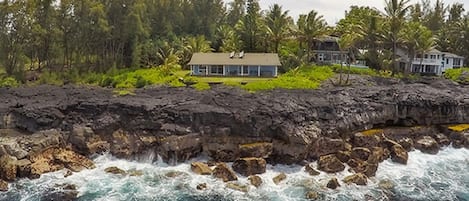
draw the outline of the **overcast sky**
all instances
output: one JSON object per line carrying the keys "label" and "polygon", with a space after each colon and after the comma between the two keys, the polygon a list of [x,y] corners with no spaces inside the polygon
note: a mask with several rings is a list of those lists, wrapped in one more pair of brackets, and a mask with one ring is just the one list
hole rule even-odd
{"label": "overcast sky", "polygon": [[[306,14],[313,9],[319,12],[319,14],[324,16],[328,23],[332,25],[336,23],[339,20],[344,17],[345,11],[349,9],[353,5],[366,6],[375,7],[383,11],[384,5],[384,0],[259,0],[262,9],[265,10],[270,6],[276,3],[282,6],[285,10],[289,10],[289,14],[296,19],[299,14]],[[469,0],[442,0],[446,5],[451,4],[456,2],[463,3],[465,6],[466,11],[469,11]],[[421,0],[411,0],[412,3],[419,2]],[[437,0],[432,0],[433,3]]]}

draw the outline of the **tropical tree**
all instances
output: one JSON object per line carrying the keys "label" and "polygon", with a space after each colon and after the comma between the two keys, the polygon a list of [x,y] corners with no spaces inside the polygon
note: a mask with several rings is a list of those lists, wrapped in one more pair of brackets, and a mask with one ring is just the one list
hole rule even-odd
{"label": "tropical tree", "polygon": [[291,18],[288,15],[288,11],[283,11],[281,6],[277,5],[279,4],[274,4],[267,13],[266,18],[266,27],[269,40],[269,41],[273,43],[273,50],[274,52],[278,52],[279,48],[279,44],[289,35],[291,26],[290,21]]}
{"label": "tropical tree", "polygon": [[326,21],[324,20],[322,15],[319,15],[316,11],[312,10],[308,15],[300,15],[297,22],[297,26],[295,32],[296,36],[300,42],[300,48],[305,42],[307,47],[305,48],[307,53],[308,62],[312,61],[311,60],[311,49],[313,45],[317,38],[324,35],[328,32],[327,25]]}
{"label": "tropical tree", "polygon": [[417,50],[417,46],[421,44],[419,44],[420,35],[424,32],[428,30],[427,28],[423,26],[420,22],[409,22],[405,24],[403,29],[401,33],[401,37],[403,38],[405,47],[409,56],[409,61],[407,66],[406,67],[404,72],[407,73],[411,72],[412,64]]}
{"label": "tropical tree", "polygon": [[420,55],[421,59],[420,60],[420,66],[422,67],[423,62],[424,54],[433,48],[434,48],[435,42],[434,37],[432,31],[424,27],[419,27],[419,32],[416,39],[416,47],[415,45],[416,50]]}
{"label": "tropical tree", "polygon": [[392,46],[392,55],[393,73],[397,73],[399,70],[399,63],[397,59],[397,52],[398,44],[400,40],[399,34],[404,24],[406,14],[410,7],[408,6],[409,0],[385,0],[386,5],[384,11],[385,9],[385,14],[387,22],[388,34],[389,34],[387,38]]}
{"label": "tropical tree", "polygon": [[233,28],[228,25],[221,25],[217,30],[217,37],[221,44],[220,49],[220,51],[224,52],[228,52],[239,51],[242,49],[242,43],[241,39],[237,33]]}

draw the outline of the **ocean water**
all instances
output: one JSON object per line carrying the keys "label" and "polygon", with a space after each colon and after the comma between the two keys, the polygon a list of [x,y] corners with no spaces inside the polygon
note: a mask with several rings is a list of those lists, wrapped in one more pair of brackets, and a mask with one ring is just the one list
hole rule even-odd
{"label": "ocean water", "polygon": [[[346,185],[341,182],[341,187],[336,190],[332,190],[325,187],[329,179],[333,177],[341,179],[350,174],[346,171],[336,174],[328,174],[322,173],[318,176],[311,176],[304,172],[304,168],[300,166],[269,166],[265,174],[260,175],[264,183],[259,189],[249,185],[249,193],[244,193],[226,188],[223,182],[210,176],[202,176],[194,174],[190,171],[190,162],[172,166],[166,164],[159,160],[153,161],[154,156],[150,155],[145,159],[137,161],[129,161],[117,159],[109,155],[97,156],[94,160],[98,168],[75,173],[71,177],[64,178],[65,171],[62,171],[46,174],[35,180],[23,179],[10,185],[10,191],[0,194],[0,200],[42,201],[51,199],[50,194],[62,191],[59,186],[66,184],[72,184],[76,186],[78,191],[78,200],[87,201],[116,201],[143,200],[164,201],[168,200],[183,201],[243,201],[247,200],[272,201],[299,201],[306,200],[305,195],[308,191],[314,191],[319,193],[319,200],[347,201],[352,200],[408,200],[469,200],[469,150],[463,149],[446,148],[437,155],[429,155],[416,151],[410,152],[408,165],[402,165],[394,163],[388,160],[380,164],[376,177],[370,179],[368,186]],[[141,170],[145,174],[136,177],[115,175],[105,173],[104,168],[115,166],[125,170]],[[272,178],[282,172],[287,173],[287,179],[278,185],[273,183]],[[379,184],[385,181],[394,185],[391,189],[382,189]],[[202,191],[197,190],[196,186],[201,183],[206,183],[209,189]],[[239,177],[239,183],[244,184],[250,183],[246,177]],[[168,177],[167,173],[178,172],[177,177]],[[193,161],[203,160],[202,157]]]}

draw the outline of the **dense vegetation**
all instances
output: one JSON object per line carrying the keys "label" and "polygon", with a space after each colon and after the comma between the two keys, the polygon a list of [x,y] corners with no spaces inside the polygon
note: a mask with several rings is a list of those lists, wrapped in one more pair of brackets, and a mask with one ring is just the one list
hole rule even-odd
{"label": "dense vegetation", "polygon": [[459,83],[465,84],[469,84],[469,68],[461,68],[457,69],[450,69],[445,72],[445,77]]}
{"label": "dense vegetation", "polygon": [[[39,79],[38,83],[51,83],[60,84],[88,79],[83,83],[90,83],[118,88],[160,83],[163,78],[165,83],[174,83],[173,69],[185,68],[193,52],[227,52],[243,50],[247,52],[279,52],[283,66],[280,72],[288,72],[277,81],[271,81],[263,87],[246,84],[245,88],[271,88],[286,80],[288,76],[298,74],[294,71],[298,66],[309,65],[315,62],[315,53],[310,47],[323,35],[333,35],[340,36],[339,44],[341,49],[349,52],[349,58],[341,58],[348,63],[358,58],[365,59],[372,68],[380,70],[386,69],[399,74],[396,52],[398,47],[404,47],[411,55],[423,53],[434,47],[461,55],[469,60],[469,16],[460,2],[448,5],[438,0],[433,5],[427,0],[411,5],[408,0],[385,0],[386,4],[383,12],[374,8],[353,6],[346,12],[346,16],[335,25],[328,25],[320,14],[312,8],[310,13],[298,16],[296,23],[293,17],[279,5],[272,5],[269,10],[261,11],[258,0],[236,0],[225,3],[221,0],[18,0],[5,0],[0,2],[0,80],[2,85],[17,85],[21,82]],[[315,86],[302,79],[293,79],[301,86]],[[149,75],[162,77],[149,79]]]}

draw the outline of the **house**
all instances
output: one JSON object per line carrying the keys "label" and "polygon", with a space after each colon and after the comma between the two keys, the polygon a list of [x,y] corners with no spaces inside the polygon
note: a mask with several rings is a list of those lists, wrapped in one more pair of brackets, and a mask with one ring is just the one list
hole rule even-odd
{"label": "house", "polygon": [[[412,64],[410,70],[411,73],[416,73],[424,75],[442,75],[446,70],[455,68],[459,68],[463,66],[464,58],[460,56],[450,53],[446,52],[442,52],[436,49],[432,49],[426,52],[422,56],[421,54],[417,54],[412,61]],[[407,65],[409,64],[410,60],[408,55],[400,48],[396,53],[401,57],[400,61]]]}
{"label": "house", "polygon": [[[339,38],[332,36],[324,36],[316,39],[317,41],[314,43],[312,48],[315,54],[315,61],[320,64],[340,64],[347,61],[348,55],[348,51],[341,51],[339,45]],[[359,67],[367,67],[365,61],[360,60],[356,60],[351,63],[352,66]]]}
{"label": "house", "polygon": [[281,65],[278,54],[270,53],[233,53],[194,53],[189,64],[191,71],[191,75],[196,76],[226,76],[235,77],[239,76],[254,77],[278,77],[278,69]]}
{"label": "house", "polygon": [[346,58],[347,56],[347,51],[341,51],[338,44],[339,38],[337,37],[329,36],[325,36],[323,37],[317,38],[317,42],[315,42],[312,48],[316,56],[315,60],[316,58],[317,63],[332,64],[339,64],[342,62],[342,58]]}

